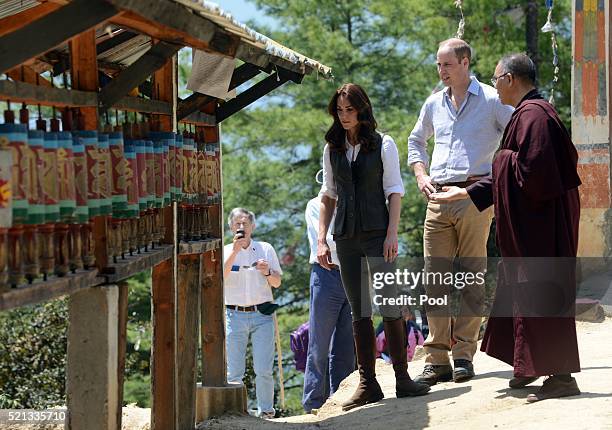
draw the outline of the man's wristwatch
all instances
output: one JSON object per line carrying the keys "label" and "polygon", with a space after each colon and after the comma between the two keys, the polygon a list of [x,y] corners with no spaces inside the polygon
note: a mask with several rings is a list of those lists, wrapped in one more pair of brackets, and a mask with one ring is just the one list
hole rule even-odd
{"label": "man's wristwatch", "polygon": [[270,268],[268,274],[264,275],[264,276],[268,277],[272,275],[270,274],[272,274]]}

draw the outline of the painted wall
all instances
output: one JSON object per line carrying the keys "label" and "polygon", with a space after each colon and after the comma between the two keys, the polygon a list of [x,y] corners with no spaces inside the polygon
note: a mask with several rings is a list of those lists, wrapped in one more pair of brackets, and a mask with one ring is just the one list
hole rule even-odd
{"label": "painted wall", "polygon": [[579,154],[579,173],[583,183],[580,189],[582,207],[580,229],[579,255],[587,257],[612,257],[612,205],[611,174],[610,83],[610,71],[609,67],[610,55],[610,11],[609,0],[573,0],[573,27],[572,114],[572,137]]}

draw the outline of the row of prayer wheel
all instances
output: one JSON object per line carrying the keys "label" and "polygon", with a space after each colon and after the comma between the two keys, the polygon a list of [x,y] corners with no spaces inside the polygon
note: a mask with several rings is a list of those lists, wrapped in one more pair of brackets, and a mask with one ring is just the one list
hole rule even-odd
{"label": "row of prayer wheel", "polygon": [[218,143],[206,143],[203,134],[150,131],[156,126],[147,122],[117,124],[114,128],[108,124],[99,131],[72,130],[72,113],[77,114],[78,110],[66,109],[62,113],[62,122],[53,115],[49,128],[40,113],[34,130],[29,130],[29,112],[25,104],[19,112],[20,124],[15,123],[15,117],[9,106],[0,129],[0,288],[54,275],[63,276],[69,272],[94,267],[93,217],[107,217],[107,253],[113,261],[154,247],[165,235],[163,208],[178,202],[179,240],[199,240],[209,237],[208,205],[218,203],[220,190]]}

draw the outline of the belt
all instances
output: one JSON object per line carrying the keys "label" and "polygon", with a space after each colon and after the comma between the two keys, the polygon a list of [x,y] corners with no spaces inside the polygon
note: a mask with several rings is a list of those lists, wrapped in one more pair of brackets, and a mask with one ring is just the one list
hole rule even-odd
{"label": "belt", "polygon": [[442,187],[447,186],[454,186],[462,188],[465,188],[477,182],[485,176],[480,176],[478,177],[468,178],[468,180],[460,182],[456,182],[436,183],[432,183],[432,185],[436,188],[436,192],[440,192],[442,191]]}
{"label": "belt", "polygon": [[257,307],[258,305],[245,306],[233,305],[225,305],[227,309],[229,309],[244,312],[253,312],[257,311]]}
{"label": "belt", "polygon": [[[339,270],[339,265],[333,264],[329,264],[329,267],[333,270]],[[319,263],[313,263],[316,264],[322,267]]]}

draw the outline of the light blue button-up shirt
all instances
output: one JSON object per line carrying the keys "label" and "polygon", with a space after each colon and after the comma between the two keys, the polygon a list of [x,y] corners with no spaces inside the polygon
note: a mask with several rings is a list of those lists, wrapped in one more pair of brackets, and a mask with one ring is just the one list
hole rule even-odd
{"label": "light blue button-up shirt", "polygon": [[[466,96],[460,108],[456,110],[451,101],[448,87],[428,98],[422,108],[417,122],[408,140],[408,165],[422,161],[429,170],[432,183],[465,182],[471,176],[488,175],[491,171],[492,159],[498,147],[504,129],[509,121],[513,111],[513,107],[501,103],[495,89],[488,85],[480,83],[476,78],[472,77]],[[427,152],[427,140],[434,135],[434,150],[430,161]]]}

